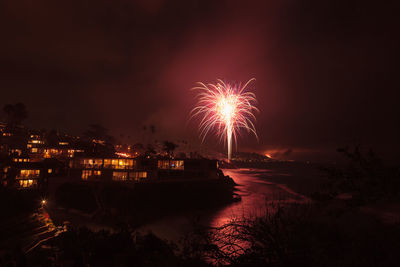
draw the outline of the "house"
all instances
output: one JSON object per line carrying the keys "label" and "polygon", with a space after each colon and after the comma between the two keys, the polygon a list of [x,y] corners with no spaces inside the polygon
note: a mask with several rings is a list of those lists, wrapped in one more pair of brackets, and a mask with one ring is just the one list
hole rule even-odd
{"label": "house", "polygon": [[159,159],[147,158],[105,158],[84,157],[80,158],[75,158],[71,159],[69,164],[70,172],[70,176],[79,177],[83,180],[102,180],[125,181],[137,182],[148,181],[173,180],[182,179],[194,179],[217,178],[218,165],[216,160],[200,159],[169,159],[163,158]]}
{"label": "house", "polygon": [[64,175],[65,173],[63,164],[55,160],[45,160],[41,162],[33,162],[25,161],[26,158],[13,158],[13,161],[9,165],[3,167],[2,184],[8,186],[15,186],[22,189],[27,188],[41,188],[46,187],[48,182],[48,178],[60,175]]}
{"label": "house", "polygon": [[71,175],[81,177],[82,180],[92,180],[101,179],[105,180],[126,181],[138,181],[142,179],[147,179],[151,170],[144,170],[138,163],[138,159],[128,158],[105,158],[83,157],[77,157],[70,160],[69,165]]}

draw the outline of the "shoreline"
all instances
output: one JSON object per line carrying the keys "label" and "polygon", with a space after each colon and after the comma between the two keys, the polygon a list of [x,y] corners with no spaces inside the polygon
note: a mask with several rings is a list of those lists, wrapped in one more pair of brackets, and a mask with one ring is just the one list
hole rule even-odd
{"label": "shoreline", "polygon": [[[54,222],[58,225],[63,224],[66,220],[74,227],[88,226],[91,229],[101,230],[102,229],[116,229],[126,224],[129,228],[137,229],[147,224],[150,224],[167,217],[174,216],[180,216],[190,211],[195,211],[200,212],[213,208],[222,207],[233,202],[237,201],[235,190],[235,184],[231,178],[223,176],[224,178],[204,180],[198,180],[178,182],[167,182],[139,184],[132,187],[116,182],[88,184],[77,182],[64,183],[58,186],[54,193],[53,191],[51,203],[48,207],[48,211]],[[88,203],[96,203],[96,207],[93,206],[91,212],[88,210],[80,210],[76,205],[82,201]],[[73,195],[75,199],[60,199],[60,187],[65,186],[63,195]],[[78,191],[85,192],[91,192],[92,196],[88,195],[84,196],[77,194]]]}

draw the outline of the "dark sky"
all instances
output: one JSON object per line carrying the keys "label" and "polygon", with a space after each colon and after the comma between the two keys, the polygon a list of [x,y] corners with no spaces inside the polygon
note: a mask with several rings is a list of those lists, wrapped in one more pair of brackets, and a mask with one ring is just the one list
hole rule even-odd
{"label": "dark sky", "polygon": [[[198,141],[195,121],[187,123],[189,111],[194,104],[194,95],[190,89],[197,81],[212,82],[219,78],[229,81],[245,81],[253,77],[257,79],[253,87],[258,99],[259,112],[256,126],[260,139],[245,135],[238,143],[238,149],[262,151],[291,149],[298,156],[320,155],[346,144],[360,143],[380,151],[397,153],[400,135],[398,97],[398,11],[395,7],[395,1],[312,0],[260,1],[209,0],[189,1],[145,0],[75,0],[65,1],[43,0],[0,1],[0,71],[1,105],[22,101],[28,106],[29,114],[28,125],[38,128],[56,128],[81,134],[90,123],[99,123],[107,127],[117,136],[124,134],[140,139],[142,125],[155,124],[159,139],[184,139]],[[205,145],[212,145],[213,141],[209,139]]]}

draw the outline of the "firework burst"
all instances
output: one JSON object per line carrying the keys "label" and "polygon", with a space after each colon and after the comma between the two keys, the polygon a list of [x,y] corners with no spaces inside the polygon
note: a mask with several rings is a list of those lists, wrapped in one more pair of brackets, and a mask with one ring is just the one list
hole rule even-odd
{"label": "firework burst", "polygon": [[258,139],[254,124],[255,119],[254,112],[259,110],[254,105],[256,102],[255,94],[246,90],[248,85],[256,79],[250,79],[246,84],[232,84],[226,83],[218,79],[216,84],[206,84],[199,82],[197,87],[192,88],[199,92],[197,96],[198,101],[196,106],[191,112],[191,118],[197,116],[202,116],[199,127],[200,131],[200,135],[203,141],[210,132],[215,132],[220,139],[227,143],[228,155],[228,161],[231,161],[232,145],[233,140],[237,145],[237,139],[242,129],[253,133]]}

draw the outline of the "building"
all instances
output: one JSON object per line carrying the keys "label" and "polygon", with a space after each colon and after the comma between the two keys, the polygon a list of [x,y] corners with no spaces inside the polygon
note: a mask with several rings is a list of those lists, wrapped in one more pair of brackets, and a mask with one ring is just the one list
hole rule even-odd
{"label": "building", "polygon": [[27,144],[28,153],[32,161],[40,161],[44,159],[54,158],[65,162],[70,158],[74,157],[76,153],[82,153],[84,150],[76,148],[69,140],[64,140],[56,134],[56,142],[53,141],[51,145],[47,142],[43,134],[39,132],[31,132],[28,139]]}
{"label": "building", "polygon": [[83,157],[81,158],[72,158],[69,164],[70,172],[71,176],[79,177],[83,180],[102,180],[125,181],[137,182],[148,181],[173,180],[180,179],[194,179],[217,178],[218,165],[216,160],[198,159],[162,159],[140,158],[99,158]]}
{"label": "building", "polygon": [[2,173],[2,179],[1,183],[6,186],[14,186],[21,189],[30,188],[39,188],[46,187],[48,182],[48,178],[61,175],[65,175],[65,172],[63,164],[54,160],[45,160],[41,162],[32,162],[26,161],[26,158],[13,158],[13,161],[7,166],[3,166]]}
{"label": "building", "polygon": [[21,126],[16,126],[15,128],[11,129],[7,127],[0,123],[0,153],[4,155],[16,155],[20,156],[21,154],[26,153],[26,130]]}

